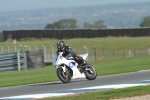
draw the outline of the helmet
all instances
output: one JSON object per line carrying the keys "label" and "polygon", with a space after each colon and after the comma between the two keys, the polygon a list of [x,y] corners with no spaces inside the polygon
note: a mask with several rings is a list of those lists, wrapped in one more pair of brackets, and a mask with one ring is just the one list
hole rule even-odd
{"label": "helmet", "polygon": [[57,49],[61,49],[65,47],[65,42],[63,40],[59,40],[56,45],[57,45]]}

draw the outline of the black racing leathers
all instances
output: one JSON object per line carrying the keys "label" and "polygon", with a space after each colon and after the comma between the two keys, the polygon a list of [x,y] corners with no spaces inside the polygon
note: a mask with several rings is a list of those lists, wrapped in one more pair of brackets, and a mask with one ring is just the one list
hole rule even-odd
{"label": "black racing leathers", "polygon": [[72,56],[77,63],[79,64],[83,64],[84,63],[84,59],[72,51],[74,50],[70,49],[72,48],[68,46],[65,46],[64,50],[60,49],[58,49],[57,54],[57,56],[59,52],[63,52],[63,56],[65,57],[68,56]]}

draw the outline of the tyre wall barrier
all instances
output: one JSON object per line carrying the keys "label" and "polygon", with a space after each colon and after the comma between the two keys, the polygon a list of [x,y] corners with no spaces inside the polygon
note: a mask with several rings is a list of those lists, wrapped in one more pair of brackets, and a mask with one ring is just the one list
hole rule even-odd
{"label": "tyre wall barrier", "polygon": [[29,69],[38,68],[45,67],[44,54],[42,49],[37,49],[39,50],[34,50],[26,51],[27,59],[27,68]]}

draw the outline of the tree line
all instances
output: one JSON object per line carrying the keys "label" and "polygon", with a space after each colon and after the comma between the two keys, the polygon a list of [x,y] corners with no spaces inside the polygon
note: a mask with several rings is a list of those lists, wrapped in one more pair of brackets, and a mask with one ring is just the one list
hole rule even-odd
{"label": "tree line", "polygon": [[[45,29],[78,29],[79,27],[77,24],[77,20],[72,18],[70,19],[62,19],[53,23],[50,23],[46,25]],[[107,25],[105,25],[105,21],[103,20],[99,20],[95,22],[93,23],[95,24],[92,24],[88,22],[84,22],[83,25],[85,29],[106,29],[107,27]],[[146,16],[144,17],[143,17],[141,22],[139,26],[142,27],[150,27],[150,16]]]}
{"label": "tree line", "polygon": [[[77,20],[75,19],[62,19],[53,23],[50,23],[46,25],[45,29],[76,29],[80,27],[77,25]],[[106,29],[107,27],[105,24],[104,20],[99,20],[97,21],[93,24],[89,23],[90,22],[85,22],[84,24],[84,28],[88,28],[89,30],[89,28],[102,29]]]}

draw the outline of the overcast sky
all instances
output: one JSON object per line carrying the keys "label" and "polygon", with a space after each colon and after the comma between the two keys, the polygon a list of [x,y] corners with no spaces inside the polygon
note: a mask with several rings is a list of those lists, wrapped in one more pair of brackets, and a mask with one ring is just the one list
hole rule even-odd
{"label": "overcast sky", "polygon": [[64,7],[75,7],[84,6],[93,5],[106,4],[110,4],[125,3],[143,2],[147,2],[149,1],[150,3],[150,0],[0,0],[0,12],[12,11],[21,10],[30,10],[35,9],[46,8],[53,7],[51,8]]}

